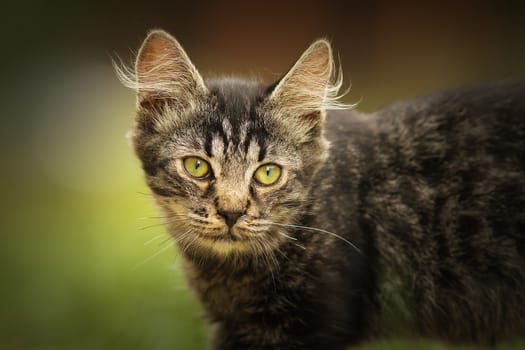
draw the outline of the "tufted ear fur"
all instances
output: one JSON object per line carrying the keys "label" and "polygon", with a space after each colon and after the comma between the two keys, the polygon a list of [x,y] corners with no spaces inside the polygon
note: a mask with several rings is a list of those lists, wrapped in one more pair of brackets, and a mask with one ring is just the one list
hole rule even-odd
{"label": "tufted ear fur", "polygon": [[137,55],[134,72],[126,71],[121,68],[117,67],[117,73],[121,81],[127,86],[136,90],[140,110],[159,113],[167,103],[174,112],[182,113],[193,108],[199,95],[205,94],[207,90],[202,78],[182,47],[173,36],[162,30],[155,30],[150,32],[144,41]]}
{"label": "tufted ear fur", "polygon": [[342,83],[341,75],[333,83],[334,65],[331,46],[328,41],[323,38],[314,42],[303,54],[283,78],[279,81],[269,97],[273,115],[289,123],[294,122],[295,126],[299,128],[297,131],[309,132],[319,126],[323,121],[325,109],[340,108],[341,106],[337,101],[339,96],[337,95]]}

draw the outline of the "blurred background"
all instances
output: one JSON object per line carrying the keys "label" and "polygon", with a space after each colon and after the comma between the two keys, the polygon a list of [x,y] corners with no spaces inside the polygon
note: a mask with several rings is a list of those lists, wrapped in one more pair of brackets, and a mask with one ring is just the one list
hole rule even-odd
{"label": "blurred background", "polygon": [[[111,68],[111,59],[118,57],[129,63],[150,28],[163,28],[177,37],[204,76],[239,75],[271,81],[282,75],[316,37],[329,37],[341,60],[347,83],[353,86],[345,101],[361,101],[357,108],[368,112],[396,100],[449,87],[525,76],[525,1],[455,1],[413,2],[391,1],[267,1],[235,3],[222,2],[174,1],[167,2],[65,1],[3,1],[0,70],[1,125],[0,130],[2,224],[0,230],[0,349],[205,349],[208,330],[200,319],[200,308],[187,289],[177,259],[177,253],[161,225],[142,179],[140,168],[125,137],[134,115],[134,93],[120,86]],[[447,348],[444,344],[411,342],[392,339],[366,348]]]}

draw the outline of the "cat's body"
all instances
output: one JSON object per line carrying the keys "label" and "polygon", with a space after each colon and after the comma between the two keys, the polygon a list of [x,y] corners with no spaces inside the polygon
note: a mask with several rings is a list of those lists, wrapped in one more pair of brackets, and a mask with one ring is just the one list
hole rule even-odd
{"label": "cat's body", "polygon": [[[451,91],[400,103],[366,116],[349,110],[324,112],[332,61],[325,42],[316,42],[286,76],[271,87],[239,80],[202,81],[178,44],[164,33],[154,32],[148,37],[137,60],[139,110],[133,140],[149,184],[166,218],[168,228],[181,248],[187,279],[205,308],[207,316],[217,327],[213,342],[215,349],[338,349],[374,336],[407,334],[433,336],[452,341],[472,341],[489,344],[525,334],[525,98],[525,83],[514,83]],[[147,78],[170,77],[158,86]],[[178,83],[166,90],[166,83],[179,79]],[[280,176],[270,177],[277,166]]]}
{"label": "cat's body", "polygon": [[[325,127],[331,145],[328,160],[312,182],[308,213],[295,223],[338,233],[359,247],[360,252],[346,242],[322,232],[296,229],[293,235],[298,240],[288,242],[276,256],[280,268],[271,272],[265,269],[264,260],[258,270],[243,266],[238,273],[214,260],[200,268],[190,264],[190,279],[212,319],[228,329],[228,340],[232,345],[218,348],[248,348],[250,344],[263,344],[265,338],[276,348],[293,348],[289,342],[297,335],[297,348],[336,348],[348,341],[377,335],[422,334],[457,341],[493,342],[498,339],[525,334],[525,296],[522,290],[525,285],[525,102],[525,86],[508,84],[453,91],[407,101],[368,115],[350,111],[328,111]],[[287,336],[281,345],[273,332],[278,327]]]}

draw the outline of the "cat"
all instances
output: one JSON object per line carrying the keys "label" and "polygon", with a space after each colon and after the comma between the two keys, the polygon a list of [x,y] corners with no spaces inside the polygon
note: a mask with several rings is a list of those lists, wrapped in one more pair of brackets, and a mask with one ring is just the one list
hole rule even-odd
{"label": "cat", "polygon": [[122,82],[137,91],[137,114],[130,138],[167,228],[179,247],[186,278],[214,328],[210,343],[212,349],[341,349],[373,338],[389,336],[431,337],[450,342],[471,342],[491,345],[525,334],[525,83],[510,82],[451,90],[396,103],[371,114],[362,114],[337,101],[343,78],[335,67],[330,43],[323,39],[315,41],[281,79],[270,85],[243,79],[204,80],[174,37],[161,30],[150,31],[138,53],[134,69],[116,68]]}

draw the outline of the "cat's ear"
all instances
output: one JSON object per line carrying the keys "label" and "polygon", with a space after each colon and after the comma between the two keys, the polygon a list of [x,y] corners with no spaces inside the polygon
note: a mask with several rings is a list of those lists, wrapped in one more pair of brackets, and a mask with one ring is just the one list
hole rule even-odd
{"label": "cat's ear", "polygon": [[170,107],[178,111],[183,111],[193,106],[197,98],[207,91],[202,78],[184,50],[174,37],[162,30],[155,30],[150,32],[144,41],[137,55],[135,66],[135,85],[140,106],[146,108],[155,108],[169,102]]}
{"label": "cat's ear", "polygon": [[340,81],[333,82],[334,68],[332,50],[328,41],[323,38],[314,42],[302,55],[289,71],[277,84],[270,95],[269,100],[276,116],[281,119],[297,120],[302,127],[309,129],[320,124],[324,116],[324,110],[335,102],[337,93],[341,85]]}

